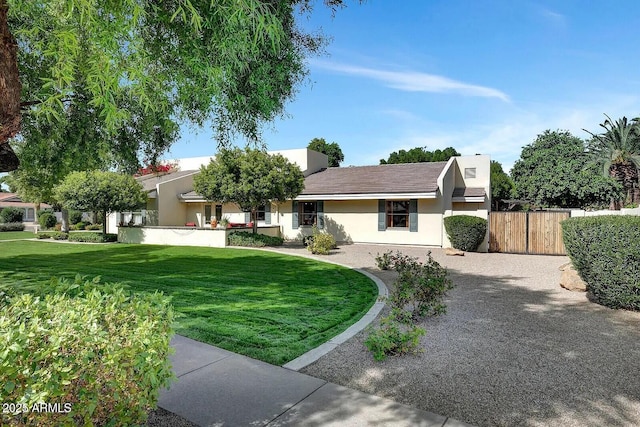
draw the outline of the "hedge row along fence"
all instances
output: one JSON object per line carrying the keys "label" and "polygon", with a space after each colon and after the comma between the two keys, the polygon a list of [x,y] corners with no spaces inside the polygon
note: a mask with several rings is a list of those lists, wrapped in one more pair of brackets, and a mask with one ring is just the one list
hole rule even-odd
{"label": "hedge row along fence", "polygon": [[567,252],[574,266],[587,285],[588,296],[590,300],[611,308],[619,308],[640,311],[640,217],[634,216],[597,216],[599,217],[571,218],[562,222],[563,239]]}
{"label": "hedge row along fence", "polygon": [[[98,426],[113,425],[113,419],[121,425],[139,425],[146,421],[148,410],[156,406],[159,390],[167,385],[173,376],[168,358],[173,312],[168,299],[161,294],[129,295],[120,285],[109,285],[78,278],[74,281],[54,281],[44,289],[54,289],[41,294],[0,294],[0,342],[5,343],[0,350],[0,395],[12,413],[0,413],[0,425],[89,425]],[[33,411],[43,404],[58,405],[56,412],[43,412]]]}

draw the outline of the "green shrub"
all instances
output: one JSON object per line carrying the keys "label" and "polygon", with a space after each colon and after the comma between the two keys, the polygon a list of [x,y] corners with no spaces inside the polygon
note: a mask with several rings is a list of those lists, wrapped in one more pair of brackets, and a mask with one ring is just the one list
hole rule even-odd
{"label": "green shrub", "polygon": [[414,325],[410,325],[402,324],[396,320],[394,316],[389,316],[382,319],[380,327],[376,329],[371,330],[365,342],[365,344],[372,353],[376,361],[381,361],[392,355],[400,355],[410,353],[418,353],[420,338],[426,334],[425,329]]}
{"label": "green shrub", "polygon": [[[4,344],[0,353],[0,383],[2,387],[2,401],[17,404],[28,409],[20,414],[0,414],[0,425],[139,425],[145,423],[148,410],[156,406],[159,390],[167,385],[172,377],[169,360],[171,328],[173,312],[168,299],[161,294],[130,295],[118,285],[107,285],[76,278],[75,282],[53,281],[41,295],[26,294],[0,297],[0,339]],[[40,402],[61,404],[59,412],[35,412],[29,409]]]}
{"label": "green shrub", "polygon": [[78,224],[78,223],[82,222],[83,213],[80,211],[74,210],[70,210],[68,213],[69,223],[73,225]]}
{"label": "green shrub", "polygon": [[46,211],[38,215],[38,222],[41,227],[45,229],[49,229],[55,227],[56,223],[57,223],[57,219],[53,213],[48,211]]}
{"label": "green shrub", "polygon": [[0,232],[19,231],[23,231],[25,227],[24,223],[20,222],[16,222],[12,223],[0,223]]}
{"label": "green shrub", "polygon": [[84,222],[79,222],[74,225],[70,226],[70,229],[73,230],[84,230],[86,225]]}
{"label": "green shrub", "polygon": [[68,240],[74,242],[97,243],[102,243],[117,242],[117,234],[109,234],[95,233],[73,233],[69,234]]}
{"label": "green shrub", "polygon": [[282,246],[284,241],[281,237],[276,237],[244,231],[237,231],[229,234],[229,245],[234,246],[254,247],[277,246]]}
{"label": "green shrub", "polygon": [[24,210],[18,208],[12,207],[5,207],[0,210],[0,222],[5,223],[13,223],[22,222],[24,217]]}
{"label": "green shrub", "polygon": [[69,235],[68,233],[64,233],[59,231],[50,231],[46,232],[40,232],[37,234],[37,238],[40,239],[46,239],[63,240],[67,240]]}
{"label": "green shrub", "polygon": [[102,230],[102,225],[100,224],[87,224],[84,229],[87,230]]}
{"label": "green shrub", "polygon": [[487,221],[482,218],[466,215],[456,215],[444,218],[444,223],[447,234],[453,247],[460,250],[473,252],[476,251],[485,238],[487,229]]}
{"label": "green shrub", "polygon": [[306,240],[307,249],[314,254],[318,254],[325,255],[329,254],[331,250],[336,248],[336,242],[333,236],[327,233],[321,233],[315,225],[313,227],[313,235]]}
{"label": "green shrub", "polygon": [[561,223],[565,248],[575,268],[587,285],[587,294],[590,300],[611,308],[619,308],[640,311],[640,216],[620,216],[616,215],[567,219]]}

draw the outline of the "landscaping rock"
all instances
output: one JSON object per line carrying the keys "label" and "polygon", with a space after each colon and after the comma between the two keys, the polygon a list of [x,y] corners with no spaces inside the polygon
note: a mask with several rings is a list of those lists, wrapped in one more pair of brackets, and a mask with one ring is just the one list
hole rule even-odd
{"label": "landscaping rock", "polygon": [[586,284],[581,278],[571,263],[567,263],[559,268],[562,272],[560,280],[560,286],[568,290],[578,292],[586,292]]}
{"label": "landscaping rock", "polygon": [[458,250],[460,249],[450,248],[445,248],[444,252],[445,252],[446,255],[451,256],[464,256],[464,251]]}

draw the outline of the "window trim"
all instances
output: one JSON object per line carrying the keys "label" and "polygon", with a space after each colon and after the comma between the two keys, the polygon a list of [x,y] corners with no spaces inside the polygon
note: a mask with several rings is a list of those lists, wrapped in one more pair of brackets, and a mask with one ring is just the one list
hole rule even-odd
{"label": "window trim", "polygon": [[467,168],[464,168],[464,178],[467,179],[475,179],[477,175],[477,172],[476,167],[471,167]]}
{"label": "window trim", "polygon": [[[392,229],[405,230],[410,228],[410,200],[385,200],[385,223],[386,229]],[[406,213],[394,213],[393,206],[401,203],[406,203]],[[402,226],[394,225],[394,217],[404,217],[404,221],[406,225]]]}

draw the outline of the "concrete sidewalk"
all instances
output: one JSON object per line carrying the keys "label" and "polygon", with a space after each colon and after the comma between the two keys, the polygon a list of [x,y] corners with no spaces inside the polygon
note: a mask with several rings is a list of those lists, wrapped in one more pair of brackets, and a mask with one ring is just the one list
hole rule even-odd
{"label": "concrete sidewalk", "polygon": [[417,426],[460,427],[469,425],[439,415],[409,407],[390,400],[350,389],[281,367],[275,366],[177,335],[171,340],[176,352],[171,356],[174,371],[178,380],[160,394],[159,406],[201,426]]}

